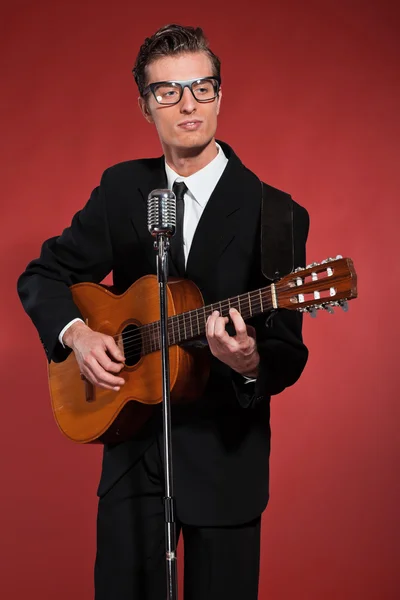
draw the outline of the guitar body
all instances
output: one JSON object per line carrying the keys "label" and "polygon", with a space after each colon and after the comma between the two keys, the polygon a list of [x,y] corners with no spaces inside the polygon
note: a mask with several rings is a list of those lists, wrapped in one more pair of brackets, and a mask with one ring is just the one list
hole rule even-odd
{"label": "guitar body", "polygon": [[[68,438],[80,443],[99,442],[116,442],[126,440],[137,432],[151,415],[154,406],[162,401],[161,350],[141,355],[140,350],[134,360],[128,361],[120,375],[127,381],[118,392],[102,389],[83,380],[73,352],[61,363],[51,362],[49,366],[49,383],[53,412],[59,428]],[[94,330],[113,336],[121,348],[129,344],[125,339],[137,340],[141,338],[135,333],[136,327],[159,321],[159,288],[156,275],[147,275],[138,280],[123,295],[116,295],[106,288],[97,284],[83,283],[71,287],[73,298],[88,326]],[[201,395],[208,378],[209,368],[208,354],[204,350],[173,345],[169,349],[171,402],[191,400]],[[203,301],[200,291],[194,283],[188,280],[172,280],[168,284],[168,317],[202,307]]]}

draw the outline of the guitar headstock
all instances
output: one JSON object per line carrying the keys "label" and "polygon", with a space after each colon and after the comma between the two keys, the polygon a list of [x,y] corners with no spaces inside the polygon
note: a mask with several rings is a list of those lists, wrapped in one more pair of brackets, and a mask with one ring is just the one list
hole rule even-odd
{"label": "guitar headstock", "polygon": [[319,308],[332,313],[335,306],[347,311],[347,301],[357,297],[357,276],[351,259],[338,256],[334,258],[328,258],[320,263],[313,263],[304,268],[298,268],[292,273],[279,280],[275,285],[278,307],[303,312],[307,312],[314,316]]}

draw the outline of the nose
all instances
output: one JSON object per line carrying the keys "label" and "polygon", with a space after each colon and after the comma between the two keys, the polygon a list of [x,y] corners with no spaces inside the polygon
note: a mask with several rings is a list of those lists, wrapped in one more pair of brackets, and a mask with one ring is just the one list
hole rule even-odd
{"label": "nose", "polygon": [[180,108],[181,112],[188,114],[191,114],[196,108],[196,101],[192,94],[190,89],[186,86],[183,91],[182,97],[180,103]]}

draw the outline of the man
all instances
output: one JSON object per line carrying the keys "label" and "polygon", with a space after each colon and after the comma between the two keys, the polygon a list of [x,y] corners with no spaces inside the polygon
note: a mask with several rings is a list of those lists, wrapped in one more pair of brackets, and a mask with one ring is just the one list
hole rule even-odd
{"label": "man", "polygon": [[[115,286],[122,291],[142,276],[156,271],[153,241],[147,230],[146,201],[150,190],[169,187],[184,197],[183,241],[171,249],[170,276],[184,275],[195,282],[201,290],[206,304],[237,295],[267,284],[260,271],[260,217],[262,189],[267,198],[285,195],[264,184],[242,164],[229,145],[214,140],[221,103],[220,62],[208,46],[201,29],[171,25],[161,29],[143,43],[133,71],[139,90],[139,105],[145,119],[156,126],[164,157],[124,162],[108,169],[86,205],[62,234],[44,243],[40,258],[30,263],[18,282],[23,305],[37,327],[49,360],[61,361],[72,350],[84,376],[98,386],[118,391],[124,384],[123,367],[124,356],[111,337],[91,330],[82,320],[68,287],[80,281],[100,282],[112,269]],[[207,338],[212,359],[210,379],[202,397],[190,404],[173,406],[172,431],[175,493],[178,531],[182,531],[185,551],[185,600],[257,599],[261,514],[268,502],[269,398],[297,381],[305,365],[308,355],[301,336],[301,316],[294,311],[278,311],[267,324],[265,315],[247,326],[238,311],[231,310],[230,317],[235,330],[227,333],[227,320],[215,312],[207,321]],[[156,410],[154,416],[132,440],[104,448],[103,468],[99,489],[96,577],[96,600],[158,599],[165,597],[165,574],[161,411]],[[294,238],[295,266],[304,266],[309,215],[294,202]]]}

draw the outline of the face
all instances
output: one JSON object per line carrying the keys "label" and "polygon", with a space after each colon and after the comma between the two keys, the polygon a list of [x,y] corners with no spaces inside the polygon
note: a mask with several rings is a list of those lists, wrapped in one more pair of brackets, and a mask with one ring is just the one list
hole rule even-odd
{"label": "face", "polygon": [[[204,103],[197,102],[189,88],[185,88],[180,103],[168,106],[158,104],[152,93],[147,94],[145,98],[139,98],[139,104],[143,114],[148,122],[155,124],[164,151],[173,150],[183,153],[187,150],[194,149],[202,150],[214,139],[221,100],[221,90],[218,97],[212,101]],[[160,58],[147,66],[147,84],[163,81],[178,80],[189,80],[213,75],[211,61],[206,54],[200,52]]]}

